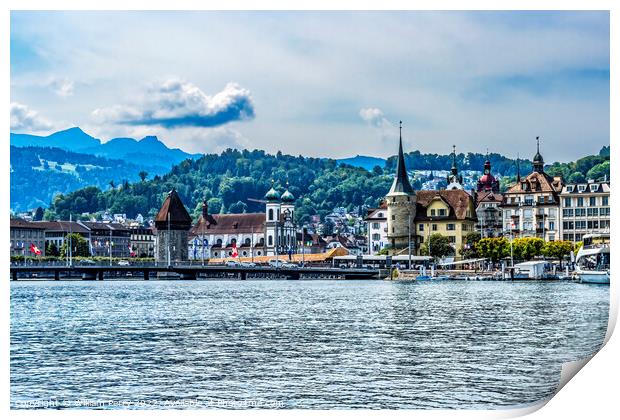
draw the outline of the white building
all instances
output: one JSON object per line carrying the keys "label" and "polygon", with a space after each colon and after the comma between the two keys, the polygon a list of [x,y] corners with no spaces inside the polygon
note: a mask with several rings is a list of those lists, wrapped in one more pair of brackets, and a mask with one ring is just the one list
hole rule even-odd
{"label": "white building", "polygon": [[368,250],[368,255],[375,255],[389,244],[387,235],[388,231],[387,214],[387,209],[383,202],[381,207],[374,209],[369,209],[365,220],[367,224]]}
{"label": "white building", "polygon": [[591,180],[586,183],[568,184],[563,187],[560,196],[560,237],[564,240],[576,242],[581,241],[584,234],[593,233],[609,232],[610,226],[610,208],[609,204],[610,190],[610,184],[608,181],[596,182]]}

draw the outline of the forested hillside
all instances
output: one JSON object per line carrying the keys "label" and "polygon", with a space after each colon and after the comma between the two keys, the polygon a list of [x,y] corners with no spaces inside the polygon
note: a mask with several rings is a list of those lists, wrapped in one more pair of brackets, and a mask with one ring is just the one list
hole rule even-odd
{"label": "forested hillside", "polygon": [[[363,205],[376,206],[378,202],[388,191],[392,181],[392,177],[393,157],[388,161],[387,170],[376,167],[371,171],[338,163],[331,159],[297,157],[281,154],[271,155],[261,151],[240,151],[228,149],[220,154],[210,154],[196,160],[187,160],[173,167],[169,173],[149,180],[104,187],[90,187],[56,197],[45,217],[67,219],[70,214],[93,213],[107,209],[113,213],[125,213],[131,218],[137,214],[154,215],[160,206],[166,192],[175,187],[189,210],[197,216],[203,199],[208,200],[211,213],[235,213],[263,211],[264,205],[251,199],[261,199],[273,183],[282,192],[288,181],[290,191],[296,196],[297,216],[302,222],[314,214],[325,215],[337,206],[346,207],[350,210]],[[566,171],[578,170],[586,174],[599,174],[600,165],[609,168],[609,156],[588,156],[573,163],[556,164],[549,166],[549,172],[566,175]],[[451,162],[448,156],[425,155],[414,152],[408,155],[410,169],[439,169],[449,169]],[[504,174],[511,174],[509,169],[515,162],[498,155],[491,155],[492,165],[504,168]],[[468,154],[465,158],[470,162],[462,167],[482,168],[485,156],[480,154]],[[521,161],[521,174],[527,174],[531,167],[529,162]],[[415,159],[426,159],[430,168]],[[414,188],[419,188],[419,180],[413,180]],[[431,163],[434,156],[438,163]]]}

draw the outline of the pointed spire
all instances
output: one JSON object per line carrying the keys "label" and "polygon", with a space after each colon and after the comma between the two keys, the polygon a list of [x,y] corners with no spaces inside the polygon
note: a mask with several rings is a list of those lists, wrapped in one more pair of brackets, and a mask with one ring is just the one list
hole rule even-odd
{"label": "pointed spire", "polygon": [[400,133],[399,138],[399,151],[397,160],[396,175],[394,181],[390,190],[388,194],[401,193],[409,195],[415,194],[413,189],[409,181],[408,176],[406,169],[403,150],[402,141],[402,120],[399,123],[399,129]]}
{"label": "pointed spire", "polygon": [[453,145],[452,160],[452,166],[451,170],[453,175],[457,175],[458,171],[456,163],[456,147],[457,146]]}
{"label": "pointed spire", "polygon": [[516,173],[517,182],[520,182],[521,177],[520,176],[520,165],[519,160],[520,162],[519,154],[518,152],[517,156],[517,160],[516,164],[517,174]]}
{"label": "pointed spire", "polygon": [[533,159],[533,171],[541,173],[543,173],[544,169],[544,160],[541,154],[539,149],[540,143],[539,136],[536,137],[537,146],[537,150],[536,154]]}

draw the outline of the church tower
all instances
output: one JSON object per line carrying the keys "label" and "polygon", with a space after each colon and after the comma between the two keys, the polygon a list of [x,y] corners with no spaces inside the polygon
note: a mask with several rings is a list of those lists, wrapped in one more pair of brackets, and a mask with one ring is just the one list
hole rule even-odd
{"label": "church tower", "polygon": [[278,239],[278,234],[280,219],[280,195],[272,184],[272,188],[265,194],[266,206],[265,238],[266,254],[271,256],[276,255],[276,246]]}
{"label": "church tower", "polygon": [[[395,254],[401,250],[408,247],[410,232],[412,242],[415,237],[415,226],[414,221],[416,209],[416,195],[409,181],[405,165],[402,143],[402,120],[400,126],[399,151],[397,161],[396,174],[392,185],[386,197],[388,218],[387,222],[388,226],[388,231],[387,235],[391,250],[391,254]],[[412,247],[412,254],[416,250]]]}
{"label": "church tower", "polygon": [[533,159],[532,166],[533,172],[543,173],[544,171],[544,160],[539,150],[539,136],[536,137],[537,145],[537,151]]}
{"label": "church tower", "polygon": [[456,189],[463,190],[463,180],[462,175],[459,175],[457,166],[456,161],[456,156],[455,145],[453,145],[452,162],[451,173],[447,177],[447,185],[446,190],[454,190]]}

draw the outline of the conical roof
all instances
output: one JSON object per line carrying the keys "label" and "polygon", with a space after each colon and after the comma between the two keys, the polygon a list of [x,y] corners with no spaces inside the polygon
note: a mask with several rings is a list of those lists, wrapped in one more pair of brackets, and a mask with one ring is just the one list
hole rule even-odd
{"label": "conical roof", "polygon": [[415,193],[409,181],[408,176],[406,169],[403,151],[402,142],[402,123],[401,121],[399,144],[399,155],[398,153],[396,172],[395,178],[388,194],[389,195],[414,195]]}
{"label": "conical roof", "polygon": [[167,229],[169,225],[171,229],[190,229],[192,222],[192,220],[184,205],[174,187],[168,194],[155,218],[155,225],[157,229]]}

